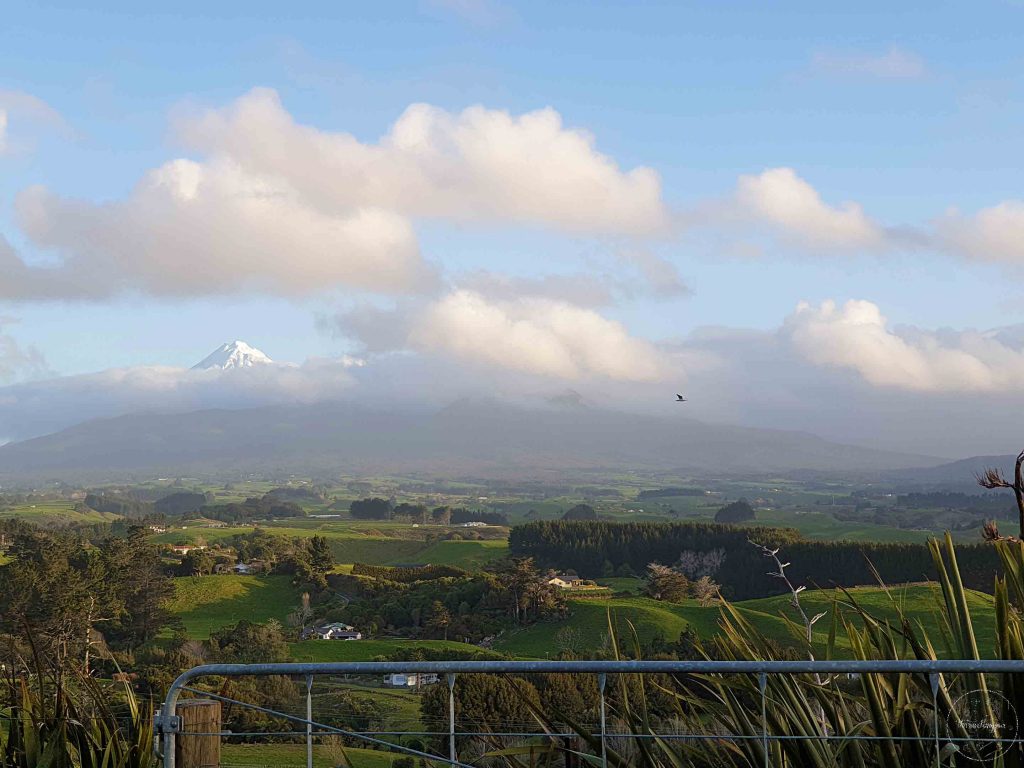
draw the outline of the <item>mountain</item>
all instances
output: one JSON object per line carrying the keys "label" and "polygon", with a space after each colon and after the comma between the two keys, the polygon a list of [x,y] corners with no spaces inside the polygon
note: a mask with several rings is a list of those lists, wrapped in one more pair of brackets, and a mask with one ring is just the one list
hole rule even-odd
{"label": "mountain", "polygon": [[637,471],[701,470],[724,473],[806,470],[857,472],[935,465],[937,459],[832,443],[807,433],[709,424],[680,416],[676,410],[657,417],[582,407],[529,409],[491,400],[462,400],[440,410],[375,410],[346,403],[264,407],[255,409],[207,410],[183,414],[136,414],[84,423],[54,434],[0,447],[0,479],[81,474],[118,476],[128,472],[155,472],[163,475],[263,469],[300,472],[339,471],[357,473],[413,471],[449,475],[525,476],[582,470]]}
{"label": "mountain", "polygon": [[243,341],[236,340],[222,345],[199,363],[194,366],[192,370],[245,368],[273,363],[271,359],[261,351],[249,345]]}
{"label": "mountain", "polygon": [[983,492],[975,478],[991,467],[1001,470],[1004,476],[1012,481],[1016,455],[985,455],[971,457],[930,467],[910,470],[901,469],[885,473],[885,479],[899,484],[907,489],[936,490],[974,494]]}

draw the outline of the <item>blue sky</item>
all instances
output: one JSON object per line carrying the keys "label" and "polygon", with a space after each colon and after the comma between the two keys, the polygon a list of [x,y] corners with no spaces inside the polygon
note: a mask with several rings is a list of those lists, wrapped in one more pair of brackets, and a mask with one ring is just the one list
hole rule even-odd
{"label": "blue sky", "polygon": [[[0,111],[8,98],[8,150],[0,155],[0,230],[25,264],[58,263],[67,256],[26,231],[15,201],[29,186],[42,185],[55,195],[95,205],[126,200],[145,173],[179,157],[203,162],[226,148],[202,149],[184,140],[174,120],[206,110],[225,110],[256,87],[271,88],[293,122],[374,145],[411,104],[426,103],[455,116],[474,104],[518,116],[550,106],[568,129],[583,129],[622,173],[641,166],[658,173],[661,206],[675,222],[670,233],[580,232],[519,220],[477,221],[410,215],[420,253],[456,289],[477,271],[520,277],[597,275],[631,285],[592,310],[649,344],[682,344],[694,329],[711,326],[776,333],[800,302],[866,300],[881,309],[890,330],[909,325],[930,334],[1024,323],[1018,253],[979,258],[977,248],[939,232],[935,223],[954,207],[966,218],[1019,197],[1024,115],[1020,3],[857,3],[842,7],[818,3],[509,3],[487,0],[421,0],[399,3],[178,2],[160,12],[120,3],[8,2],[0,13]],[[43,299],[10,291],[0,303],[1,333],[44,357],[47,366],[16,374],[21,379],[156,364],[187,366],[227,339],[243,338],[281,361],[361,352],[365,338],[326,331],[331,316],[371,304],[386,309],[405,300],[385,292],[370,295],[343,282],[296,296],[234,291],[168,296],[134,288],[104,297]],[[833,211],[852,201],[885,237],[886,245],[794,244],[792,222],[735,220],[737,179],[789,168]],[[690,291],[660,295],[639,285],[636,270],[614,254],[639,247],[672,267]],[[853,379],[897,390],[850,357],[811,363],[845,369]],[[31,95],[53,110],[44,116],[11,105],[12,94]],[[934,390],[935,362],[924,377]]]}

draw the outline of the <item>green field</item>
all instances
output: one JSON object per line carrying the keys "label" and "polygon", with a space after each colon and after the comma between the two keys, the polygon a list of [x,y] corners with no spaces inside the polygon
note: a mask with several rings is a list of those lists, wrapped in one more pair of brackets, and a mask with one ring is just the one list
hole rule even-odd
{"label": "green field", "polygon": [[643,586],[644,582],[640,579],[633,577],[611,577],[607,578],[600,578],[596,580],[599,585],[606,587],[615,592],[622,592],[639,593]]}
{"label": "green field", "polygon": [[[72,524],[85,524],[109,522],[119,519],[119,515],[97,512],[83,506],[80,502],[69,500],[41,500],[0,509],[0,518],[19,518],[35,524],[44,526]],[[77,507],[81,506],[85,511],[78,511]]]}
{"label": "green field", "polygon": [[[451,565],[473,570],[507,554],[506,529],[490,529],[486,535],[497,535],[502,537],[474,540],[427,540],[452,529],[441,527],[414,527],[408,523],[351,521],[289,520],[260,525],[259,530],[276,535],[293,538],[307,538],[318,535],[326,539],[338,563],[394,564],[428,564]],[[182,544],[202,541],[209,545],[228,543],[234,536],[250,533],[257,529],[251,526],[207,527],[191,524],[185,527],[172,529],[153,538],[155,542],[163,544]]]}
{"label": "green field", "polygon": [[499,657],[499,654],[489,652],[477,646],[454,641],[433,640],[377,639],[347,641],[313,640],[290,644],[292,659],[301,662],[335,662],[370,661],[378,656],[387,655],[399,650],[420,648],[425,649],[477,653],[482,653]]}
{"label": "green field", "polygon": [[[308,538],[318,535],[326,538],[337,561],[349,563],[359,562],[377,564],[413,561],[426,546],[424,540],[378,535],[353,528],[342,528],[336,524],[321,524],[317,526],[292,527],[283,525],[263,526],[261,530],[277,535],[295,538]],[[231,526],[219,528],[191,527],[170,530],[153,538],[156,542],[169,544],[192,543],[202,539],[208,544],[225,543],[237,535],[250,533],[255,529],[250,526]]]}
{"label": "green field", "polygon": [[801,512],[789,510],[757,510],[757,519],[748,524],[796,528],[807,538],[817,540],[844,541],[870,541],[904,543],[922,543],[937,535],[934,531],[902,529],[869,523],[840,521],[830,515],[819,512]]}
{"label": "green field", "polygon": [[208,638],[213,631],[243,620],[260,623],[273,619],[283,622],[299,603],[300,597],[292,586],[290,576],[213,575],[198,577],[175,578],[176,594],[169,608],[180,618],[189,637],[200,639]]}
{"label": "green field", "polygon": [[[670,603],[635,597],[599,601],[571,600],[571,615],[566,621],[540,624],[502,636],[496,644],[496,649],[515,656],[542,658],[556,655],[559,650],[555,640],[556,632],[565,625],[576,629],[587,650],[598,650],[607,640],[609,610],[620,642],[631,642],[633,630],[643,643],[659,636],[673,641],[689,626],[703,639],[708,640],[719,632],[720,610],[716,607],[701,607],[693,601]],[[850,590],[850,594],[870,613],[880,619],[894,618],[897,612],[891,601],[899,603],[912,620],[924,626],[938,653],[943,656],[942,635],[937,618],[936,585],[917,584],[890,589],[891,600],[880,588],[863,587]],[[786,595],[736,603],[736,607],[764,635],[785,644],[794,643],[794,632],[782,616],[797,618]],[[983,657],[995,657],[995,631],[991,597],[978,592],[970,592],[969,599],[980,651]],[[833,609],[832,598],[836,596],[845,601],[844,595],[828,590],[807,590],[800,599],[809,614]],[[815,624],[814,640],[819,654],[826,648],[830,616]],[[836,657],[847,657],[850,649],[839,631],[836,646]]]}
{"label": "green field", "polygon": [[478,570],[488,563],[504,556],[508,553],[507,540],[497,539],[495,540],[463,541],[440,541],[419,552],[415,558],[417,563],[455,566],[470,570]]}

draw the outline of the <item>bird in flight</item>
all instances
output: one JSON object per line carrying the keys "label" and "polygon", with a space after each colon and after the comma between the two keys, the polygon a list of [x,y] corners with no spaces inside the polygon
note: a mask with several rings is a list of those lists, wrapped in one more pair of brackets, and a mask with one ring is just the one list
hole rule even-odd
{"label": "bird in flight", "polygon": [[685,402],[688,400],[680,394],[676,394],[677,400],[677,402]]}

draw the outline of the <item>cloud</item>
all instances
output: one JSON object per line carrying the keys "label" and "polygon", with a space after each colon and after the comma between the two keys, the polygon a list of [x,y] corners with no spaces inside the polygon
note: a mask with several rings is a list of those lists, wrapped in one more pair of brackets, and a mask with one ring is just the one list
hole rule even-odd
{"label": "cloud", "polygon": [[1024,263],[1024,201],[1008,200],[982,210],[973,216],[965,216],[955,210],[950,211],[934,224],[940,246],[954,253],[970,259],[1019,265]]}
{"label": "cloud", "polygon": [[594,311],[562,301],[534,296],[509,299],[494,299],[461,287],[434,301],[414,306],[403,306],[392,312],[368,307],[339,315],[332,324],[338,333],[359,339],[369,351],[408,350],[432,357],[438,355],[478,367],[522,372],[540,377],[565,380],[602,379],[621,381],[655,381],[667,374],[662,358],[653,344],[630,335],[622,325]]}
{"label": "cloud", "polygon": [[275,404],[305,403],[336,399],[349,391],[355,382],[351,374],[362,362],[346,357],[338,359],[310,359],[301,365],[269,364],[249,368],[196,370],[165,366],[144,366],[114,369],[88,374],[53,378],[10,385],[0,388],[0,439],[19,439],[55,431],[84,421],[134,412],[183,412],[211,408],[241,408]]}
{"label": "cloud", "polygon": [[692,292],[674,264],[667,259],[645,248],[639,247],[630,247],[619,252],[620,259],[625,263],[631,265],[638,270],[646,285],[640,290],[645,290],[656,298],[666,299],[687,296]]}
{"label": "cloud", "polygon": [[179,118],[178,133],[188,145],[207,153],[227,156],[253,173],[284,180],[312,204],[326,211],[347,210],[356,205],[382,208],[409,216],[475,222],[501,222],[545,226],[574,233],[652,234],[666,228],[669,217],[662,203],[659,175],[645,166],[622,172],[611,158],[596,151],[594,137],[582,129],[566,128],[556,110],[547,108],[519,115],[475,106],[454,114],[427,104],[411,104],[378,143],[364,144],[350,134],[328,132],[296,123],[283,107],[275,91],[259,87],[225,108]]}
{"label": "cloud", "polygon": [[818,52],[813,56],[812,65],[814,69],[832,74],[862,76],[890,80],[917,80],[927,75],[927,67],[923,58],[916,54],[896,46],[891,46],[884,54]]}
{"label": "cloud", "polygon": [[807,248],[835,250],[878,249],[886,245],[886,235],[883,229],[869,218],[857,203],[847,202],[837,207],[826,204],[815,189],[791,168],[781,167],[769,169],[756,176],[746,175],[740,177],[735,194],[736,204],[742,214],[768,226],[780,234],[784,239]]}
{"label": "cloud", "polygon": [[342,289],[392,295],[432,292],[439,284],[438,270],[421,256],[413,224],[431,218],[486,224],[537,225],[578,233],[628,235],[658,232],[667,222],[657,173],[644,167],[622,172],[612,160],[596,151],[591,134],[562,126],[560,115],[550,108],[519,115],[475,106],[455,114],[421,103],[408,108],[379,143],[365,145],[349,134],[325,132],[294,122],[271,89],[255,89],[223,110],[212,110],[178,119],[179,134],[204,157],[172,160],[148,172],[125,198],[103,203],[65,198],[41,186],[21,191],[16,200],[17,220],[34,249],[58,257],[55,266],[21,258],[6,241],[0,241],[0,300],[100,299],[127,292],[169,297],[256,293],[301,297]]}
{"label": "cloud", "polygon": [[[50,130],[69,136],[72,132],[70,126],[59,112],[40,98],[26,92],[15,90],[0,89],[0,155],[8,154],[31,149],[33,142],[32,137],[41,129]],[[15,138],[11,129],[16,124],[23,124],[32,128],[33,132],[26,132],[27,138]]]}
{"label": "cloud", "polygon": [[492,299],[510,301],[526,296],[555,300],[591,308],[609,306],[615,302],[617,290],[621,287],[618,281],[606,275],[584,272],[565,274],[550,274],[538,276],[513,276],[488,270],[476,270],[460,277],[458,282],[461,287]]}
{"label": "cloud", "polygon": [[355,207],[339,214],[326,213],[309,204],[283,180],[257,176],[226,158],[203,163],[175,159],[148,174],[125,200],[103,204],[61,198],[38,186],[24,191],[16,199],[17,220],[36,246],[58,253],[63,260],[59,267],[32,267],[19,260],[10,247],[0,244],[0,260],[5,278],[0,284],[0,299],[99,298],[131,290],[159,296],[201,296],[249,291],[289,296],[310,295],[338,286],[389,293],[413,292],[434,284],[433,270],[421,259],[411,222],[396,213],[374,207]]}
{"label": "cloud", "polygon": [[45,359],[41,353],[33,347],[24,347],[9,333],[4,332],[5,327],[18,322],[12,318],[0,316],[0,382],[6,382],[25,377],[32,377],[43,375],[47,370]]}
{"label": "cloud", "polygon": [[845,368],[855,371],[869,384],[918,392],[1017,392],[1024,373],[1024,349],[1004,343],[997,335],[973,331],[939,332],[908,328],[897,331],[890,329],[879,307],[868,301],[849,301],[841,307],[829,300],[816,307],[803,302],[785,322],[779,334],[802,358],[817,366]]}

